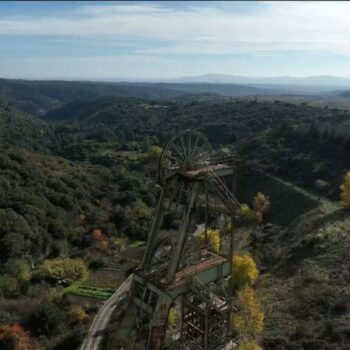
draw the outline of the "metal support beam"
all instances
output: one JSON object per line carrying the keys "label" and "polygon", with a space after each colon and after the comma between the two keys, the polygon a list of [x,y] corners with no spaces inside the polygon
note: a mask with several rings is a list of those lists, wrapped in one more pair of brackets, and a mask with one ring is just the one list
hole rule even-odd
{"label": "metal support beam", "polygon": [[204,184],[205,188],[205,245],[207,246],[209,245],[208,230],[208,184],[206,183]]}
{"label": "metal support beam", "polygon": [[196,199],[199,191],[200,183],[195,183],[190,191],[189,199],[186,206],[180,228],[178,241],[177,242],[174,253],[173,258],[169,267],[167,277],[167,282],[173,281],[181,256],[186,239],[187,234],[187,230],[190,218],[191,213]]}
{"label": "metal support beam", "polygon": [[152,350],[161,350],[162,348],[166,333],[166,328],[168,317],[169,312],[172,304],[172,300],[166,294],[162,294],[159,299],[151,322],[151,326],[149,336],[147,349]]}
{"label": "metal support beam", "polygon": [[233,291],[233,282],[232,278],[233,270],[233,265],[234,239],[234,219],[233,214],[232,212],[231,218],[230,237],[230,248],[229,255],[230,271],[230,275],[231,277],[230,282],[230,286]]}
{"label": "metal support beam", "polygon": [[205,326],[204,343],[204,350],[208,350],[209,348],[209,310],[208,305],[206,305],[205,310]]}
{"label": "metal support beam", "polygon": [[153,251],[154,246],[163,221],[164,209],[165,190],[163,189],[162,189],[159,200],[157,208],[155,220],[153,222],[150,234],[148,238],[148,240],[146,250],[143,261],[141,267],[142,271],[148,268],[151,262]]}

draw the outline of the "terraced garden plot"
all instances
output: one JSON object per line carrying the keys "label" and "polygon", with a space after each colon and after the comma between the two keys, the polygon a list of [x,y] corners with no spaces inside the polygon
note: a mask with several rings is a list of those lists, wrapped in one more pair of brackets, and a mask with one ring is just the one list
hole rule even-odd
{"label": "terraced garden plot", "polygon": [[75,285],[73,285],[69,287],[64,291],[68,294],[71,294],[81,296],[95,298],[99,299],[106,300],[113,294],[115,290],[110,288],[101,288],[89,286]]}

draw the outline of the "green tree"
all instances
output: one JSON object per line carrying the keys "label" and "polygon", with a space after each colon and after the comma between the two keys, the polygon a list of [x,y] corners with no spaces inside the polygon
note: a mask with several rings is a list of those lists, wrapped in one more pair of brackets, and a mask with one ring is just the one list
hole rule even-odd
{"label": "green tree", "polygon": [[149,207],[140,199],[137,199],[133,204],[132,208],[132,212],[133,216],[137,219],[144,219],[149,220],[151,217],[151,211]]}
{"label": "green tree", "polygon": [[37,308],[29,317],[29,325],[37,335],[53,333],[55,329],[66,321],[66,316],[64,311],[58,306],[52,302],[42,302]]}
{"label": "green tree", "polygon": [[4,275],[6,276],[1,276],[0,281],[0,296],[4,298],[8,298],[18,296],[20,293],[19,285],[17,279],[14,277],[8,276]]}

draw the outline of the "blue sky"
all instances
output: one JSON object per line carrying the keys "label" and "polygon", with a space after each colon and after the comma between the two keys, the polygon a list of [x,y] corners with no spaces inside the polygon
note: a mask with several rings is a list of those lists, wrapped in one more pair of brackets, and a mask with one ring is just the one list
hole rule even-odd
{"label": "blue sky", "polygon": [[180,2],[133,1],[107,2],[102,1],[76,2],[12,2],[0,1],[0,77],[17,78],[71,78],[132,79],[136,80],[159,79],[214,73],[251,76],[286,76],[332,75],[350,77],[350,2],[242,2]]}

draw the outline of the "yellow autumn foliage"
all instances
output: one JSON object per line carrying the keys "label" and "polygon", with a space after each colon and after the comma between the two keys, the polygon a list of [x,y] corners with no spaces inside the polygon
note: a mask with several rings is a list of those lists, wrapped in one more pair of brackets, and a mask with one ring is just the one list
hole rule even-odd
{"label": "yellow autumn foliage", "polygon": [[152,160],[158,160],[163,150],[158,146],[153,145],[151,146],[150,146],[147,153],[147,157]]}
{"label": "yellow autumn foliage", "polygon": [[257,213],[253,210],[246,204],[242,204],[240,207],[239,212],[240,215],[243,220],[244,221],[248,223],[252,223],[257,221],[258,220]]}
{"label": "yellow autumn foliage", "polygon": [[88,316],[85,310],[82,306],[76,305],[72,305],[74,306],[71,306],[68,312],[69,318],[73,323],[77,323],[85,321],[88,317]]}
{"label": "yellow autumn foliage", "polygon": [[259,304],[253,289],[249,287],[245,287],[245,288],[239,291],[237,295],[240,311],[231,315],[231,325],[232,329],[242,337],[254,337],[262,333],[264,325],[264,315]]}
{"label": "yellow autumn foliage", "polygon": [[167,324],[169,328],[175,328],[178,322],[179,316],[176,308],[172,307],[169,312],[168,317],[168,322]]}
{"label": "yellow autumn foliage", "polygon": [[219,253],[220,251],[221,239],[220,235],[220,231],[217,229],[208,228],[207,231],[207,236],[205,232],[206,231],[199,232],[201,233],[196,234],[195,239],[196,237],[197,242],[200,246],[204,246],[208,243],[212,248],[215,253]]}
{"label": "yellow autumn foliage", "polygon": [[254,198],[253,201],[253,208],[256,212],[261,213],[262,216],[266,214],[270,209],[271,204],[268,196],[267,196],[260,192],[258,192]]}
{"label": "yellow autumn foliage", "polygon": [[245,254],[240,256],[234,256],[232,262],[232,283],[235,288],[239,289],[248,285],[249,286],[253,285],[258,277],[258,270],[255,261],[249,254]]}
{"label": "yellow autumn foliage", "polygon": [[83,260],[78,258],[74,259],[66,258],[57,258],[55,259],[50,259],[44,260],[39,269],[38,274],[40,277],[59,281],[60,280],[76,281],[88,277],[88,271]]}
{"label": "yellow autumn foliage", "polygon": [[239,348],[238,346],[237,350],[263,350],[255,341],[249,340],[248,341],[244,341],[240,343]]}
{"label": "yellow autumn foliage", "polygon": [[348,171],[346,175],[345,174],[344,182],[340,187],[341,192],[340,196],[341,198],[341,202],[344,208],[350,208],[350,171]]}

